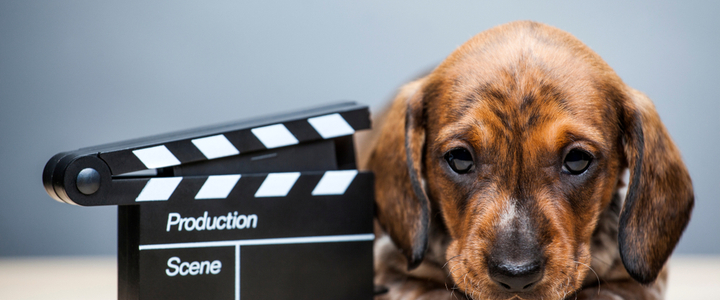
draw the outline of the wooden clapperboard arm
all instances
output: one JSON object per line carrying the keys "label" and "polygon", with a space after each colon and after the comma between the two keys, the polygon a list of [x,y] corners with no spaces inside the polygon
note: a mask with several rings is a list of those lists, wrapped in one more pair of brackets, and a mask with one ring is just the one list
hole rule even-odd
{"label": "wooden clapperboard arm", "polygon": [[368,107],[346,102],[302,111],[77,150],[58,154],[47,163],[43,175],[44,188],[55,200],[78,205],[119,205],[118,261],[119,275],[118,296],[122,299],[372,299],[372,277],[373,174],[356,171],[352,133],[370,127]]}

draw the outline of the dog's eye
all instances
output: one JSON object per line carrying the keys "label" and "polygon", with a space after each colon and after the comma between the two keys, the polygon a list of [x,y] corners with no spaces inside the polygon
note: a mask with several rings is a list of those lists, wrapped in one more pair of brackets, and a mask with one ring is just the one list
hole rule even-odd
{"label": "dog's eye", "polygon": [[444,157],[453,171],[459,174],[464,174],[470,172],[473,168],[474,164],[473,161],[472,156],[469,151],[463,148],[460,148],[449,151]]}
{"label": "dog's eye", "polygon": [[589,154],[584,151],[576,149],[572,149],[566,156],[564,160],[563,166],[563,170],[568,172],[573,175],[577,175],[583,173],[589,166],[593,158]]}

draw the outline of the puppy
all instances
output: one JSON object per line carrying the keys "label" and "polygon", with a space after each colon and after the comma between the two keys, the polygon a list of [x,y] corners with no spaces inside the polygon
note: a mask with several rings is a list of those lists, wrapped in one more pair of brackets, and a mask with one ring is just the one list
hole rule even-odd
{"label": "puppy", "polygon": [[[405,85],[375,125],[376,130],[362,145],[371,145],[361,153],[361,166],[376,173],[376,206],[375,283],[388,289],[378,299],[662,299],[666,277],[664,266],[689,220],[694,200],[691,180],[678,151],[660,120],[650,99],[626,85],[597,54],[567,32],[535,22],[514,22],[482,32],[463,45],[425,77]],[[622,178],[627,169],[629,177],[626,188]]]}

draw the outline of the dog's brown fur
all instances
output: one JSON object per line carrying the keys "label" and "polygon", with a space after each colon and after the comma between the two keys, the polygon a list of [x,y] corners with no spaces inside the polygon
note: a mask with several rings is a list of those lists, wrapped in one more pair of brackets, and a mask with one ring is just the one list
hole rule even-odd
{"label": "dog's brown fur", "polygon": [[[361,150],[361,166],[375,172],[377,212],[375,254],[376,283],[390,290],[376,299],[588,299],[662,299],[666,272],[663,267],[688,222],[693,204],[692,183],[678,151],[661,122],[649,98],[626,85],[597,54],[568,33],[546,25],[530,22],[514,22],[482,32],[460,47],[427,76],[405,85],[380,119],[367,142],[369,149]],[[489,278],[487,260],[495,255],[492,249],[515,250],[498,244],[524,245],[525,240],[533,243],[544,260],[542,279],[526,292],[507,292]],[[572,149],[580,149],[594,156],[589,168],[579,176],[562,171],[564,156]],[[458,175],[449,167],[444,155],[457,147],[468,149],[473,156],[474,171]],[[627,194],[617,192],[624,187],[622,173],[629,170]],[[518,235],[528,237],[520,244]]]}

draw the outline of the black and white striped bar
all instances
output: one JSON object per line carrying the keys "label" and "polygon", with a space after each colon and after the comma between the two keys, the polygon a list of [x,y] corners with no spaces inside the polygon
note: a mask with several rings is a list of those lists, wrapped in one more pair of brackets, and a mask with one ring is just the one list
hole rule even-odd
{"label": "black and white striped bar", "polygon": [[[312,196],[335,195],[342,195],[358,173],[358,170],[340,170],[336,171],[326,171],[312,191]],[[254,195],[255,198],[262,197],[285,197],[297,181],[300,176],[300,172],[285,172],[281,173],[271,173],[267,175]],[[238,174],[236,175],[216,175],[208,176],[198,192],[195,194],[194,199],[198,200],[207,199],[226,199],[243,175]],[[151,201],[165,201],[169,199],[178,187],[183,178],[181,177],[163,177],[159,178],[152,178],[147,182],[138,196],[135,200],[136,202]]]}
{"label": "black and white striped bar", "polygon": [[318,140],[335,138],[352,135],[355,131],[369,128],[369,114],[366,107],[358,108],[353,106],[352,110],[319,115],[300,119],[294,119],[261,126],[237,128],[215,134],[193,138],[181,138],[161,143],[155,143],[145,146],[137,146],[99,153],[100,158],[106,162],[114,175],[146,169],[157,169],[201,161],[209,160],[251,152],[290,146]]}
{"label": "black and white striped bar", "polygon": [[165,177],[114,179],[103,183],[102,191],[91,195],[83,195],[79,193],[73,197],[74,204],[86,206],[103,205],[125,205],[167,202],[190,204],[196,202],[208,202],[213,200],[232,199],[244,199],[285,197],[292,194],[299,195],[303,193],[313,197],[344,195],[358,177],[372,176],[368,173],[362,173],[355,170],[332,170],[328,171],[296,172],[287,172],[263,174],[239,174],[175,177]]}
{"label": "black and white striped bar", "polygon": [[[103,196],[116,195],[117,190],[110,192],[106,190],[116,176],[144,170],[162,170],[169,169],[180,171],[184,168],[217,168],[228,164],[228,159],[235,159],[232,165],[242,167],[248,164],[243,160],[261,153],[275,154],[283,153],[298,161],[295,166],[308,165],[308,160],[296,155],[300,153],[323,153],[326,157],[313,160],[312,167],[305,166],[291,171],[302,171],[338,168],[344,160],[352,163],[341,168],[354,168],[354,154],[352,144],[352,135],[355,131],[370,128],[369,109],[353,102],[348,102],[287,114],[170,134],[82,149],[58,154],[47,163],[43,175],[43,182],[47,193],[57,200],[71,204],[88,205],[110,205],[119,203],[105,203]],[[100,176],[100,190],[96,193],[78,193],[77,177],[80,172],[89,168],[93,170]],[[262,172],[279,171],[253,167],[254,174],[258,168]],[[293,163],[285,162],[281,164],[290,167]],[[335,151],[343,154],[335,157]],[[246,172],[250,169],[243,169],[238,172]]]}

